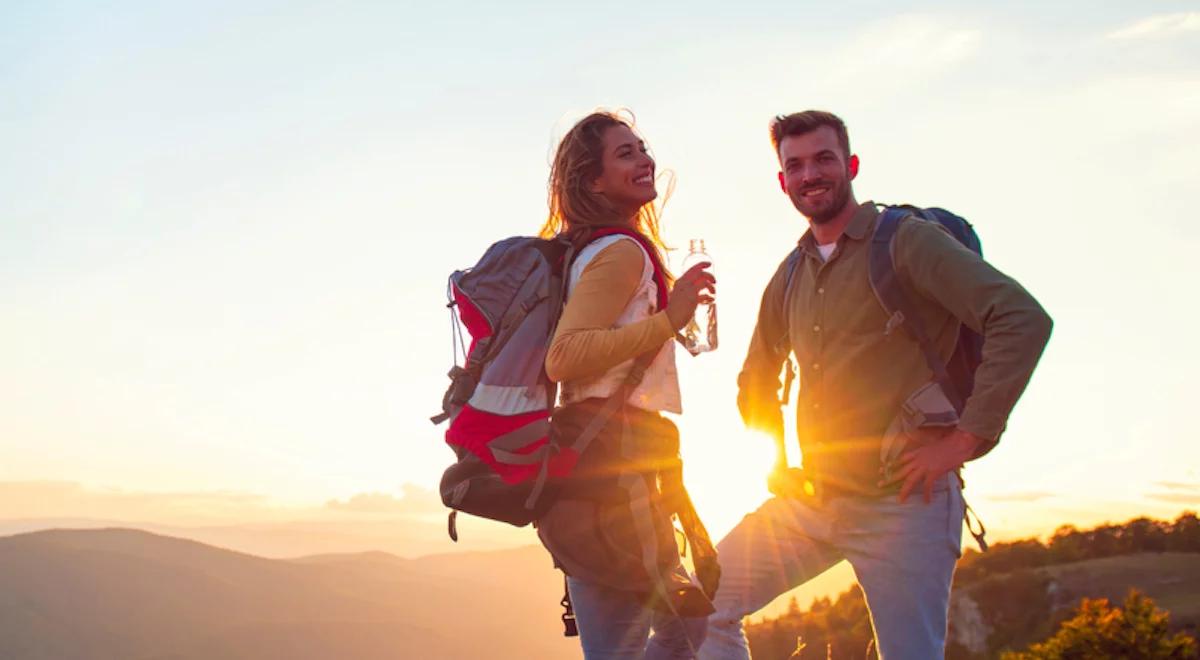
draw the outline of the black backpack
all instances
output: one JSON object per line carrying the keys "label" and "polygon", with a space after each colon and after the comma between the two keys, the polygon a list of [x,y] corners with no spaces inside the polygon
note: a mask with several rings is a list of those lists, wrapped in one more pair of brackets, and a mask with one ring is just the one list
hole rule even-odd
{"label": "black backpack", "polygon": [[962,217],[940,208],[925,209],[906,205],[885,207],[879,217],[871,243],[868,259],[871,286],[882,306],[892,317],[888,328],[900,326],[919,344],[934,378],[960,415],[973,390],[975,373],[982,360],[983,337],[964,324],[960,325],[958,341],[950,360],[943,362],[912,303],[909,295],[899,281],[892,256],[892,241],[902,222],[909,218],[916,217],[942,225],[958,242],[982,257],[981,242],[972,225]]}

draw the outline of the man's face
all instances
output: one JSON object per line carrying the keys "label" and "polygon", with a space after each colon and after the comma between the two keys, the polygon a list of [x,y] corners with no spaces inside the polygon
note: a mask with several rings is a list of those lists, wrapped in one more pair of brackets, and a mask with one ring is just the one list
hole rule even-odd
{"label": "man's face", "polygon": [[781,182],[796,209],[813,223],[822,224],[834,218],[851,200],[851,181],[857,173],[857,160],[847,156],[839,142],[836,131],[829,126],[823,126],[804,134],[784,137],[779,146],[779,155],[782,169]]}

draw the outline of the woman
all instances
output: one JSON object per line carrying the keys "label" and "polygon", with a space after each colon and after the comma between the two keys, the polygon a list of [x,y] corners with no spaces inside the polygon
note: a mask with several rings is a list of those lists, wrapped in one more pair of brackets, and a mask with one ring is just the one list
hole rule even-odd
{"label": "woman", "polygon": [[[555,433],[568,440],[581,434],[614,396],[624,401],[618,414],[611,415],[550,510],[538,522],[539,536],[566,573],[585,657],[589,660],[616,658],[692,658],[703,639],[704,615],[712,606],[682,571],[669,517],[678,514],[699,557],[716,557],[683,489],[679,470],[677,429],[660,412],[681,413],[680,391],[674,363],[674,335],[689,321],[699,303],[711,301],[715,280],[702,263],[672,283],[662,264],[654,161],[629,122],[609,112],[596,112],[579,121],[559,143],[549,182],[549,216],[541,235],[567,237],[578,252],[569,267],[567,301],[546,358],[546,374],[561,385],[562,407],[554,415]],[[638,496],[653,524],[651,532],[629,509],[638,509]],[[703,581],[708,592],[715,590],[715,575]]]}

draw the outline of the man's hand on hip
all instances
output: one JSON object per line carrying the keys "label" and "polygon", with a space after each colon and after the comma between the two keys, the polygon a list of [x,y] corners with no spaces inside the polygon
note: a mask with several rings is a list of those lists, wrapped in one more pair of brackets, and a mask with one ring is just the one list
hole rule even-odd
{"label": "man's hand on hip", "polygon": [[981,438],[957,428],[940,439],[906,451],[900,457],[890,478],[879,482],[880,487],[891,486],[903,482],[898,498],[903,503],[916,487],[923,484],[925,502],[929,503],[932,499],[933,487],[938,478],[961,467],[965,462],[974,456],[977,448],[985,441]]}
{"label": "man's hand on hip", "polygon": [[813,497],[815,493],[814,487],[808,479],[802,469],[789,467],[785,462],[781,464],[777,463],[768,477],[768,489],[771,494],[778,497],[794,499],[804,499]]}

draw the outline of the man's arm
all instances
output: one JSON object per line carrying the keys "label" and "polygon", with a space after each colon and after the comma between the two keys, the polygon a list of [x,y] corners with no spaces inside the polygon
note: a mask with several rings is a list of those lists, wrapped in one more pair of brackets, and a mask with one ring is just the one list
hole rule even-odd
{"label": "man's arm", "polygon": [[781,367],[791,349],[784,301],[789,273],[795,259],[788,257],[779,267],[763,293],[757,320],[741,373],[738,377],[738,408],[744,423],[749,428],[767,433],[775,440],[777,452],[776,468],[786,467],[783,418],[779,396]]}
{"label": "man's arm", "polygon": [[918,294],[936,302],[984,338],[982,360],[976,372],[974,389],[962,412],[959,428],[992,442],[998,437],[1018,399],[1026,387],[1050,337],[1052,320],[1037,301],[1018,283],[963,246],[938,225],[919,221],[906,221],[897,232],[895,249],[897,272]]}
{"label": "man's arm", "polygon": [[896,235],[895,252],[896,269],[902,280],[916,293],[937,303],[984,338],[982,360],[976,372],[974,391],[965,403],[957,429],[940,442],[906,454],[890,483],[903,479],[902,500],[921,479],[925,481],[927,497],[933,479],[980,454],[982,449],[996,442],[1016,402],[1024,390],[1049,339],[1053,322],[1038,302],[1016,281],[997,270],[934,223],[910,219],[902,224]]}

